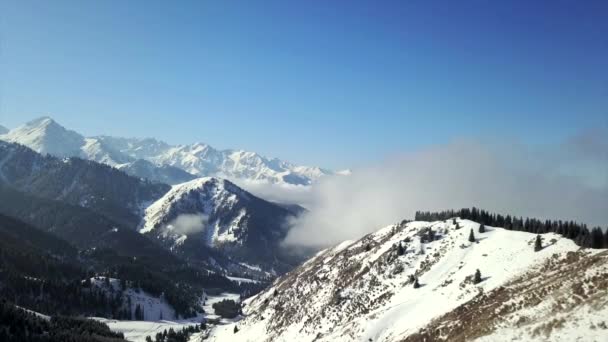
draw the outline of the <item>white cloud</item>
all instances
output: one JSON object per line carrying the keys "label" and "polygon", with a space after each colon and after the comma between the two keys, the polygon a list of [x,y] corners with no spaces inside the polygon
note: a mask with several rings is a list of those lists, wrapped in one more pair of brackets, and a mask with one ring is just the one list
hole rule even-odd
{"label": "white cloud", "polygon": [[293,189],[277,186],[258,186],[251,191],[263,197],[279,201],[302,203],[311,211],[291,222],[292,227],[285,244],[322,247],[362,236],[383,226],[413,217],[416,210],[441,210],[475,206],[495,212],[542,218],[573,220],[594,225],[606,226],[608,221],[608,159],[597,146],[605,146],[606,134],[583,140],[576,139],[551,147],[531,147],[474,141],[460,141],[403,155],[376,166],[355,170],[350,177],[327,177],[310,189]]}
{"label": "white cloud", "polygon": [[168,224],[167,225],[167,229],[171,230],[173,233],[181,235],[188,235],[200,232],[204,229],[207,223],[208,217],[204,215],[200,214],[182,214]]}

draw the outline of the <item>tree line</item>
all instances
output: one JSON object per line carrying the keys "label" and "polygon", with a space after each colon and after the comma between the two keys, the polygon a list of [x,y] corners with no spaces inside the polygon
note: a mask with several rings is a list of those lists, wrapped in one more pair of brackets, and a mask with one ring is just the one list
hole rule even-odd
{"label": "tree line", "polygon": [[604,233],[601,227],[596,227],[589,229],[586,225],[572,221],[552,220],[542,220],[534,218],[525,218],[508,215],[497,214],[473,207],[473,208],[465,208],[458,210],[446,210],[437,212],[421,211],[415,213],[415,221],[436,221],[445,220],[456,217],[473,221],[486,225],[504,228],[508,230],[521,231],[537,234],[552,233],[557,233],[573,241],[579,246],[589,248],[608,248],[608,233]]}
{"label": "tree line", "polygon": [[57,316],[49,318],[41,317],[36,314],[17,307],[5,300],[0,300],[0,341],[7,342],[126,342],[122,333],[112,332],[107,325],[97,321],[86,319]]}

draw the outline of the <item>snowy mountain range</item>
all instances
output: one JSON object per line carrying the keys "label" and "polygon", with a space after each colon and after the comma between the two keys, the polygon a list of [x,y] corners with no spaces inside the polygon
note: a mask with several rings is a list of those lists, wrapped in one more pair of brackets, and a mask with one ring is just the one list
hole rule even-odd
{"label": "snowy mountain range", "polygon": [[43,117],[31,121],[21,126],[8,131],[0,129],[0,139],[24,145],[40,153],[63,157],[79,157],[110,165],[123,170],[132,175],[160,182],[176,184],[199,177],[211,176],[234,179],[242,179],[282,184],[309,185],[325,175],[334,174],[330,171],[316,167],[300,166],[274,158],[267,158],[256,153],[239,150],[218,150],[206,144],[200,143],[173,146],[155,139],[122,138],[105,136],[86,137],[74,131],[65,128],[49,117]]}
{"label": "snowy mountain range", "polygon": [[542,234],[542,250],[535,251],[536,234],[488,227],[481,233],[479,224],[468,220],[455,219],[435,222],[404,222],[386,227],[355,241],[348,241],[319,253],[301,266],[277,280],[263,292],[245,301],[243,320],[235,324],[218,326],[208,341],[456,341],[558,340],[605,341],[608,337],[606,296],[608,289],[608,251],[584,249],[558,234]]}

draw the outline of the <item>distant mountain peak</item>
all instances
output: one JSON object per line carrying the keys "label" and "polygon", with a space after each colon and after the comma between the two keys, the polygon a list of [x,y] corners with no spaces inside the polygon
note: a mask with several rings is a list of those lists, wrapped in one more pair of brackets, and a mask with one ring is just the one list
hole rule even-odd
{"label": "distant mountain peak", "polygon": [[24,125],[29,126],[44,126],[53,125],[51,124],[59,125],[55,120],[48,116],[44,116],[31,120]]}
{"label": "distant mountain peak", "polygon": [[[2,135],[1,139],[25,145],[38,152],[63,157],[79,157],[107,164],[124,170],[132,175],[157,181],[175,184],[190,178],[187,174],[181,174],[175,170],[180,169],[186,173],[199,177],[213,176],[283,184],[310,185],[323,176],[336,173],[319,167],[301,166],[275,158],[268,158],[255,152],[238,149],[217,149],[203,142],[198,142],[188,145],[171,145],[154,138],[125,138],[105,136],[85,137],[60,125],[49,116],[44,116],[31,121]],[[137,160],[146,160],[152,164],[129,165]]]}
{"label": "distant mountain peak", "polygon": [[9,129],[1,125],[0,126],[0,135],[1,135],[5,134],[9,132]]}
{"label": "distant mountain peak", "polygon": [[75,156],[79,155],[81,146],[84,144],[84,137],[74,131],[68,130],[49,117],[45,116],[30,121],[8,132],[2,139],[9,141],[23,144],[40,153],[53,155],[62,157]]}

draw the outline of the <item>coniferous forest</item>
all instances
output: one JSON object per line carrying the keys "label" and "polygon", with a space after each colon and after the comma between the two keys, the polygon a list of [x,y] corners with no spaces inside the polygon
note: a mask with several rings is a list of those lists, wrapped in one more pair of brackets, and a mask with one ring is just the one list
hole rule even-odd
{"label": "coniferous forest", "polygon": [[456,217],[473,221],[486,225],[497,227],[501,227],[510,230],[521,231],[538,234],[551,233],[556,233],[574,241],[578,246],[589,248],[608,248],[608,233],[605,234],[601,227],[595,227],[590,229],[584,224],[577,223],[573,221],[551,220],[542,220],[534,218],[525,218],[514,216],[497,214],[473,207],[473,208],[465,208],[458,210],[446,210],[437,212],[419,211],[415,212],[415,220],[426,221],[434,221],[445,220]]}
{"label": "coniferous forest", "polygon": [[45,317],[41,317],[36,314],[14,306],[14,305],[4,300],[0,300],[0,341],[7,342],[114,342],[125,341],[122,333],[112,332],[107,325],[96,321],[85,319],[57,316],[49,318]]}

